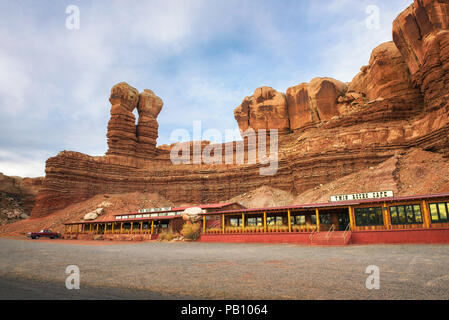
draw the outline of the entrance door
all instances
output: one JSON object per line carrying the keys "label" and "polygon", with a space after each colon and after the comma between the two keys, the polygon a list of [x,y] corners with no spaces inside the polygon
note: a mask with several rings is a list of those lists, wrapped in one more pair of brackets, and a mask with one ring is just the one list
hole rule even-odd
{"label": "entrance door", "polygon": [[338,213],[338,231],[345,231],[347,226],[350,224],[349,213],[347,212],[343,213]]}

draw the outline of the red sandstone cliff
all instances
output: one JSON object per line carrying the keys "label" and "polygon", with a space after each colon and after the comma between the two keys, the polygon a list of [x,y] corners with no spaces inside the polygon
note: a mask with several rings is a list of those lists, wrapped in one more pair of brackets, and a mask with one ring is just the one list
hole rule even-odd
{"label": "red sandstone cliff", "polygon": [[[449,156],[449,102],[449,0],[415,0],[414,4],[398,16],[393,25],[393,42],[385,43],[374,49],[368,66],[362,67],[360,72],[349,85],[331,78],[316,78],[310,82],[289,88],[285,94],[268,87],[258,88],[253,95],[245,98],[234,114],[241,129],[280,129],[279,166],[276,176],[259,176],[260,165],[173,165],[169,159],[169,147],[156,147],[158,123],[156,119],[164,103],[150,89],[140,93],[126,83],[117,84],[111,91],[111,116],[107,133],[109,149],[105,157],[94,157],[74,152],[63,152],[47,160],[45,180],[32,213],[33,217],[43,216],[74,203],[87,199],[97,194],[112,193],[143,192],[158,193],[173,202],[206,203],[229,199],[264,185],[299,194],[357,172],[368,169],[412,148],[417,148],[439,153],[443,156]],[[132,112],[136,107],[139,113],[138,126]],[[236,142],[228,144],[238,156]],[[358,192],[360,187],[353,182],[351,192]],[[209,144],[203,143],[201,148],[206,148]]]}

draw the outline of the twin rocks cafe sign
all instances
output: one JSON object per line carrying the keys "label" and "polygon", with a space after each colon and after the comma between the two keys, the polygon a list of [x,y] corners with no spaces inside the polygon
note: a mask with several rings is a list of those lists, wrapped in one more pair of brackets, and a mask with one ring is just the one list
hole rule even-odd
{"label": "twin rocks cafe sign", "polygon": [[394,196],[393,191],[380,191],[376,192],[358,193],[354,194],[340,195],[331,196],[330,201],[333,202],[348,201],[355,200],[376,199],[387,198],[392,197]]}

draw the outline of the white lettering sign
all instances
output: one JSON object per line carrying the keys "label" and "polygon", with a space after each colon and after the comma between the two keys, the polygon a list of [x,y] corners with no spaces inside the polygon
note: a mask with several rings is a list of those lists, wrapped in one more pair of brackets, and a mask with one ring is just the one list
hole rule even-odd
{"label": "white lettering sign", "polygon": [[393,197],[394,195],[393,191],[379,191],[377,192],[358,193],[354,194],[340,195],[331,196],[330,202],[350,201],[353,200],[376,199]]}

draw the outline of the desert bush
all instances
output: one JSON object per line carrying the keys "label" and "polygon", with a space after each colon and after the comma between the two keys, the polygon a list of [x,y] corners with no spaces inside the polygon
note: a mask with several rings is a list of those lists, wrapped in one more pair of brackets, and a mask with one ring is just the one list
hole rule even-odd
{"label": "desert bush", "polygon": [[158,240],[161,241],[165,241],[167,237],[167,233],[163,232],[165,233],[160,233],[158,237]]}
{"label": "desert bush", "polygon": [[198,239],[200,235],[201,225],[200,223],[196,223],[194,224],[187,222],[183,227],[181,233],[184,237],[185,238],[191,240],[196,240]]}
{"label": "desert bush", "polygon": [[170,233],[164,232],[160,234],[158,238],[159,241],[170,241],[180,236],[179,235],[178,233]]}

